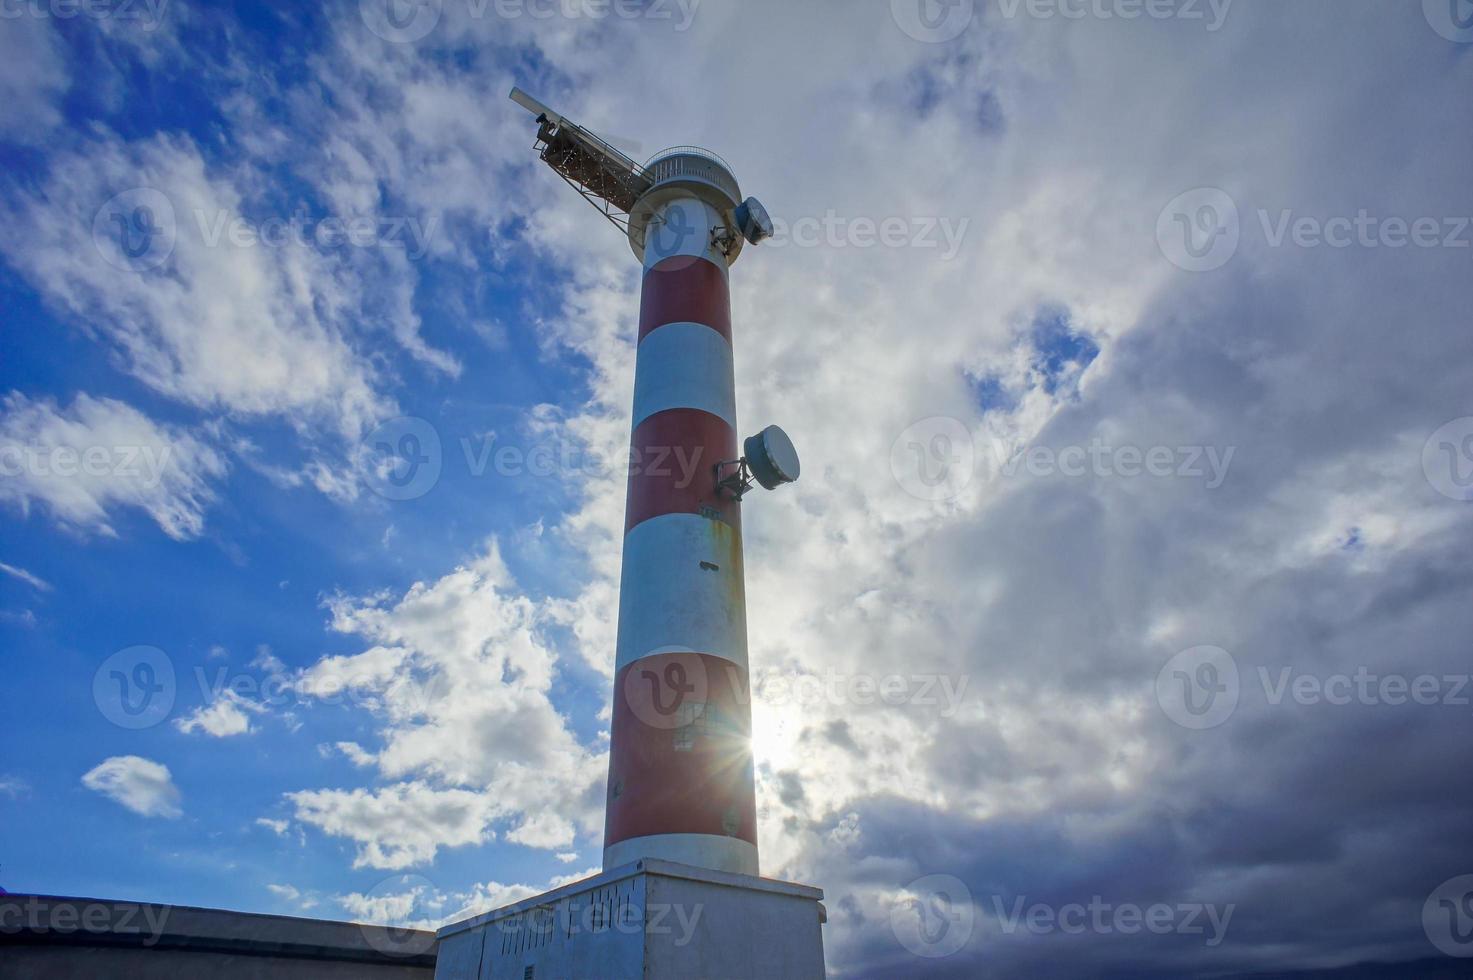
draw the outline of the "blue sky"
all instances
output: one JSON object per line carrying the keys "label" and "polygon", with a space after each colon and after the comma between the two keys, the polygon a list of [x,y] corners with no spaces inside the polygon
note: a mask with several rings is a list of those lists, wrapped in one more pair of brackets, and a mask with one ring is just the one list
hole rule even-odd
{"label": "blue sky", "polygon": [[[1436,2],[1176,3],[1130,18],[1121,6],[1020,3],[651,3],[600,7],[446,1],[388,8],[374,0],[303,6],[168,2],[63,18],[47,3],[7,8],[0,35],[0,315],[0,698],[9,749],[0,756],[0,887],[423,924],[523,896],[598,868],[639,269],[622,237],[534,158],[532,121],[505,96],[517,83],[642,158],[669,144],[709,145],[770,210],[779,230],[732,268],[738,406],[744,431],[780,422],[804,453],[804,480],[744,505],[763,873],[825,887],[827,961],[838,975],[1178,975],[1440,956],[1421,908],[1454,875],[1470,873],[1467,712],[1452,695],[1431,706],[1271,697],[1283,669],[1311,677],[1467,675],[1470,296],[1466,105],[1473,43]],[[1005,912],[1020,898],[1055,910],[1098,897],[1117,905],[1234,908],[1225,939],[1019,930]],[[1170,692],[1205,665],[1235,678],[1226,716],[1196,715]],[[954,949],[918,940],[916,896],[945,893],[957,911]],[[169,709],[137,728],[113,671],[135,686],[173,674]],[[1395,221],[1436,227],[1420,245],[1395,244]],[[901,685],[889,702],[862,693],[886,677]],[[1374,231],[1327,245],[1364,213]]]}
{"label": "blue sky", "polygon": [[[443,467],[431,493],[391,502],[368,491],[338,500],[227,459],[199,505],[208,514],[199,530],[169,536],[142,506],[104,506],[105,514],[71,521],[48,509],[44,493],[8,495],[3,609],[8,667],[7,727],[23,735],[5,767],[8,838],[72,843],[4,854],[2,884],[9,888],[299,912],[268,886],[287,882],[305,894],[367,893],[387,876],[383,869],[350,867],[353,848],[256,823],[291,816],[281,796],[290,787],[360,784],[362,776],[342,755],[326,756],[313,747],[374,736],[372,723],[356,707],[311,705],[277,689],[269,713],[252,716],[248,734],[217,738],[176,724],[217,697],[222,678],[248,692],[269,679],[362,646],[327,631],[326,597],[407,591],[415,582],[439,578],[497,533],[523,541],[505,554],[512,574],[536,595],[575,595],[585,575],[556,542],[537,542],[536,526],[557,524],[578,498],[565,479],[498,472],[489,450],[528,447],[527,413],[570,411],[587,399],[587,363],[572,352],[551,353],[537,319],[558,316],[558,270],[468,227],[463,247],[485,270],[425,261],[407,273],[423,343],[454,359],[454,372],[429,370],[367,343],[355,352],[378,371],[381,390],[402,415],[426,419],[444,436]],[[242,131],[219,103],[240,86],[264,103],[306,78],[305,59],[326,43],[324,15],[301,9],[259,10],[246,6],[180,10],[152,31],[136,23],[21,20],[72,80],[53,105],[61,138],[43,145],[24,138],[2,144],[11,203],[44,181],[50,157],[74,151],[82,161],[103,141],[143,141],[164,133],[214,172],[240,165]],[[310,452],[341,460],[354,444],[311,429],[315,421],[269,410],[240,419],[214,405],[186,405],[129,373],[126,357],[12,266],[4,268],[6,392],[64,418],[79,396],[132,408],[158,425],[190,429],[220,421],[222,441],[252,444],[255,457],[291,468]],[[163,650],[176,676],[174,708],[164,720],[139,732],[115,727],[95,702],[91,678],[109,654],[137,645]],[[491,877],[535,881],[598,863],[597,849],[586,840],[567,847],[568,861],[498,842],[461,848],[452,867],[432,872],[440,888],[466,889]],[[170,820],[139,815],[84,787],[79,777],[110,756],[140,756],[168,766],[183,814]],[[256,224],[299,209],[315,224],[335,211],[287,156],[255,162],[256,193],[227,219]],[[598,744],[603,680],[574,662],[558,676],[555,697],[582,741]],[[228,80],[231,60],[250,64],[250,81]],[[207,223],[180,207],[176,222]],[[343,914],[326,898],[312,910]],[[361,315],[386,315],[369,300]]]}

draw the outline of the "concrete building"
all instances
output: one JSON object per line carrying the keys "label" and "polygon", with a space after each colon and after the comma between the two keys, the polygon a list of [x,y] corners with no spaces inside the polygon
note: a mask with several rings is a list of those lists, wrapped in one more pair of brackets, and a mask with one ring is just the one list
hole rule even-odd
{"label": "concrete building", "polygon": [[0,978],[11,980],[427,980],[434,976],[436,944],[434,933],[349,923],[178,906],[27,894],[0,895]]}

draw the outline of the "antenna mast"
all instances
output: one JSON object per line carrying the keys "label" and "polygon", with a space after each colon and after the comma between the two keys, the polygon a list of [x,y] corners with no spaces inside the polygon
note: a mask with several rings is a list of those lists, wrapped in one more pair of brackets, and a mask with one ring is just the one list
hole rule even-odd
{"label": "antenna mast", "polygon": [[636,202],[649,188],[652,182],[641,166],[593,132],[570,121],[518,88],[513,88],[509,98],[536,116],[539,126],[535,148],[539,152],[540,158],[612,223],[627,234],[629,230],[629,216]]}

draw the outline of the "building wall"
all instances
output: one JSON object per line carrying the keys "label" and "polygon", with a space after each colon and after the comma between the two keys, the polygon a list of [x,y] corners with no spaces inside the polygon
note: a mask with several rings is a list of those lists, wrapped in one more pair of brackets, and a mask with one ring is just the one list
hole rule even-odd
{"label": "building wall", "polygon": [[436,941],[433,933],[343,922],[166,905],[53,896],[0,894],[0,980],[300,980],[348,980],[430,980],[434,972]]}

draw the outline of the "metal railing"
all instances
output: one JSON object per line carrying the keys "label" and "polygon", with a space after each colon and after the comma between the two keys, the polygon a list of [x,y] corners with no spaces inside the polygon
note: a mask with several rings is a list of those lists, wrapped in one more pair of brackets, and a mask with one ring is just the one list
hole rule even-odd
{"label": "metal railing", "polygon": [[651,180],[652,185],[668,180],[682,178],[699,180],[711,184],[727,194],[734,204],[741,201],[740,191],[731,167],[719,156],[711,151],[696,146],[678,146],[662,150],[650,158],[643,166],[644,176]]}

